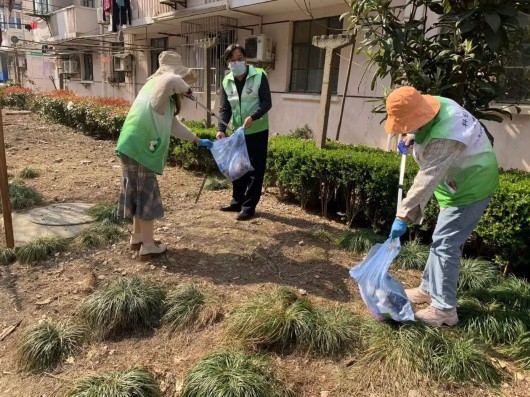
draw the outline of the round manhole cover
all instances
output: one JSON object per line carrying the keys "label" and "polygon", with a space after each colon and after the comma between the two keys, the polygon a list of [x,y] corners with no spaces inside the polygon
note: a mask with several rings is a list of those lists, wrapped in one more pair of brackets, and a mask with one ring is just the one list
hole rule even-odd
{"label": "round manhole cover", "polygon": [[54,204],[44,207],[31,210],[27,214],[28,219],[32,222],[37,224],[53,226],[60,226],[75,225],[93,222],[92,217],[86,214],[86,210],[92,206],[92,204],[80,203],[57,203],[59,204]]}

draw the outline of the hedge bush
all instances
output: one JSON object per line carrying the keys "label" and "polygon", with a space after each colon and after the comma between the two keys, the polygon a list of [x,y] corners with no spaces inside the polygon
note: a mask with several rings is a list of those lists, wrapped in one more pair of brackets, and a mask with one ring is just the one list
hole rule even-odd
{"label": "hedge bush", "polygon": [[0,98],[0,103],[2,107],[8,107],[17,109],[22,110],[26,110],[28,107],[29,100],[33,94],[31,90],[26,88],[15,86],[11,86],[3,89]]}
{"label": "hedge bush", "polygon": [[[280,186],[281,190],[289,190],[300,202],[303,208],[312,202],[320,204],[322,214],[327,216],[328,208],[335,208],[345,212],[348,225],[368,226],[378,233],[387,230],[395,215],[395,209],[400,161],[399,155],[368,147],[329,143],[321,150],[317,148],[312,140],[303,140],[280,135],[269,142],[268,171],[269,175],[268,180]],[[406,181],[409,185],[418,167],[412,159],[408,159]]]}
{"label": "hedge bush", "polygon": [[[377,233],[387,233],[394,218],[400,160],[398,154],[359,145],[355,146],[329,142],[323,150],[316,149],[314,141],[284,136],[279,136],[270,140],[266,181],[277,186],[281,193],[296,198],[304,208],[319,206],[323,216],[327,216],[329,211],[346,213],[346,220],[349,226],[370,227]],[[493,196],[491,204],[477,227],[472,239],[473,249],[482,256],[494,258],[499,263],[522,267],[530,264],[530,179],[530,174],[525,171],[501,171],[501,187]],[[21,87],[7,87],[0,97],[3,105],[32,110],[53,122],[69,126],[99,139],[116,139],[130,106],[128,102],[118,98],[91,98],[79,97],[67,91],[57,91],[39,94]],[[189,142],[171,139],[170,160],[186,169],[210,173],[218,171],[211,154]],[[430,237],[437,217],[437,207],[433,199],[427,207],[423,227],[411,229]],[[205,129],[203,122],[187,121],[187,125],[201,138],[215,139],[215,129]],[[413,159],[408,157],[405,181],[405,190],[410,186],[418,169]]]}

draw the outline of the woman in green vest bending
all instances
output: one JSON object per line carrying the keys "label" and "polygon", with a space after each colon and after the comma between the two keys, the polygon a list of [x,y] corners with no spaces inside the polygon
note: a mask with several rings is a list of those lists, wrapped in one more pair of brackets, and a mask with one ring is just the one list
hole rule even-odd
{"label": "woman in green vest bending", "polygon": [[133,103],[122,128],[116,149],[121,161],[123,174],[118,213],[125,218],[133,220],[134,231],[130,240],[131,249],[139,250],[140,260],[147,260],[165,253],[167,245],[153,241],[154,219],[161,218],[164,213],[156,175],[161,175],[167,160],[170,136],[194,142],[200,146],[211,148],[212,142],[206,139],[199,139],[175,117],[180,109],[179,94],[192,92],[186,81],[192,83],[195,79],[191,71],[183,65],[179,54],[171,51],[165,51],[160,54],[159,59],[160,68],[148,80]]}
{"label": "woman in green vest bending", "polygon": [[[272,106],[271,95],[265,70],[246,64],[245,49],[237,44],[232,44],[225,50],[224,57],[231,72],[223,79],[220,100],[220,119],[227,123],[231,120],[235,131],[239,127],[244,127],[247,150],[254,170],[233,182],[232,202],[228,205],[221,207],[221,211],[228,211],[239,212],[236,219],[241,221],[250,219],[254,215],[256,207],[260,199],[266,165],[269,128],[268,121],[268,112]],[[220,122],[218,126],[217,139],[226,138],[226,125]]]}
{"label": "woman in green vest bending", "polygon": [[428,303],[430,307],[416,312],[416,318],[434,326],[454,326],[459,322],[456,310],[457,283],[459,274],[461,248],[478,223],[499,183],[497,160],[491,144],[481,123],[467,111],[451,99],[436,96],[422,95],[412,87],[400,87],[388,96],[386,103],[388,117],[385,126],[386,133],[408,134],[404,146],[413,147],[413,155],[420,168],[411,187],[397,212],[390,236],[397,239],[405,233],[408,222],[420,224],[423,219],[423,211],[433,193],[438,201],[440,209],[427,262],[419,288],[405,290],[412,303]]}

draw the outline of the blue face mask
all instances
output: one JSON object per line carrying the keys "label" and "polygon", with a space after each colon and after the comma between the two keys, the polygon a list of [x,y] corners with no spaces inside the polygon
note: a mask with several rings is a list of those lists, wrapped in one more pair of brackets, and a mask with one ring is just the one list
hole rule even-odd
{"label": "blue face mask", "polygon": [[246,62],[244,61],[234,61],[236,62],[231,62],[229,66],[231,71],[235,77],[241,76],[245,74],[246,72]]}

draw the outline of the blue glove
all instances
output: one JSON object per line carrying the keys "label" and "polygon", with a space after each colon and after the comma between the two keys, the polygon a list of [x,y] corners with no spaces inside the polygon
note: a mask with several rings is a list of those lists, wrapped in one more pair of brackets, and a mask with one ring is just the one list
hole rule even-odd
{"label": "blue glove", "polygon": [[407,223],[399,219],[395,219],[392,225],[390,236],[393,239],[401,237],[406,231],[407,229]]}
{"label": "blue glove", "polygon": [[412,139],[407,146],[405,143],[405,141],[400,141],[398,145],[398,149],[401,154],[406,155],[409,148],[409,147],[413,145],[415,141]]}
{"label": "blue glove", "polygon": [[198,144],[198,146],[207,147],[205,148],[211,149],[213,145],[213,142],[211,140],[207,139],[199,139]]}

